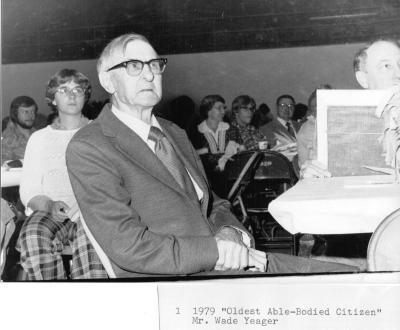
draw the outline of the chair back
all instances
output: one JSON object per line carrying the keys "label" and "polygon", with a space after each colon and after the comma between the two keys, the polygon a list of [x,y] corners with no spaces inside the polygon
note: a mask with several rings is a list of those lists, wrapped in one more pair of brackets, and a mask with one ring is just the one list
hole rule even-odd
{"label": "chair back", "polygon": [[225,171],[227,178],[228,184],[233,183],[231,187],[228,192],[227,199],[232,203],[236,198],[252,181],[254,177],[255,170],[261,160],[262,156],[259,152],[253,151],[248,151],[246,152],[242,152],[237,154],[233,157],[233,161],[229,161],[225,167]]}
{"label": "chair back", "polygon": [[291,186],[296,183],[297,179],[292,163],[283,155],[277,152],[269,150],[262,151],[263,157],[253,179],[258,180],[265,180],[288,184]]}
{"label": "chair back", "polygon": [[371,237],[368,247],[367,256],[367,267],[368,271],[400,271],[400,209],[398,209],[385,218],[376,229]]}

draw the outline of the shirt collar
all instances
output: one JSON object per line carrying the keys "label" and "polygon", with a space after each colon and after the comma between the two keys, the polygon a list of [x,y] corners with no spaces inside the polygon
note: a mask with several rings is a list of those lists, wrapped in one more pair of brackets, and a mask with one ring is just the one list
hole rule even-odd
{"label": "shirt collar", "polygon": [[289,122],[291,125],[291,121],[286,121],[283,119],[279,117],[277,117],[277,119],[283,126],[287,126],[285,125]]}
{"label": "shirt collar", "polygon": [[203,133],[207,133],[216,134],[220,131],[226,130],[229,129],[229,124],[224,122],[219,122],[216,132],[209,128],[206,122],[206,120],[205,120],[199,124],[198,127],[199,132]]}
{"label": "shirt collar", "polygon": [[151,116],[151,126],[141,120],[118,109],[113,105],[112,106],[111,110],[116,117],[126,125],[140,137],[143,141],[147,143],[150,127],[154,126],[162,130],[160,125],[154,115]]}

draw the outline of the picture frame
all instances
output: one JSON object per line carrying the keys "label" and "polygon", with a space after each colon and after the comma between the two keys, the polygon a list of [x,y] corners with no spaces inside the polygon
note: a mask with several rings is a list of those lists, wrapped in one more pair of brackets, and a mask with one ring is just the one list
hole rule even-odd
{"label": "picture frame", "polygon": [[384,122],[376,110],[387,96],[387,91],[375,90],[317,90],[317,160],[323,164],[333,176],[353,176],[382,174],[370,169],[370,167],[386,169],[389,167],[385,164],[382,141],[384,130]]}

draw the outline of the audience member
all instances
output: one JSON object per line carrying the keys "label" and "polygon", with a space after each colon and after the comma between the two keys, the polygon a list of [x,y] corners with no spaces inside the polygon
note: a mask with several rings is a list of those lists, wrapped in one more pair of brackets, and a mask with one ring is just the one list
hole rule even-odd
{"label": "audience member", "polygon": [[333,88],[327,84],[319,87],[312,92],[308,99],[308,106],[307,119],[301,126],[297,134],[298,154],[299,167],[301,167],[306,161],[310,161],[317,158],[317,139],[316,122],[317,110],[316,95],[317,89],[329,89]]}
{"label": "audience member", "polygon": [[23,160],[26,146],[28,139],[35,130],[34,125],[36,116],[38,109],[36,102],[30,96],[18,96],[11,102],[10,111],[10,120],[7,125],[6,129],[2,132],[1,147],[1,156],[2,164],[7,161],[12,160]]}
{"label": "audience member", "polygon": [[212,189],[219,196],[225,196],[225,177],[221,172],[224,170],[226,162],[235,154],[240,150],[244,150],[243,142],[237,129],[229,129],[230,125],[223,121],[226,107],[224,99],[219,95],[208,95],[201,101],[199,109],[201,117],[205,119],[198,125],[198,130],[201,135],[201,148],[197,149],[202,161]]}
{"label": "audience member", "polygon": [[[20,237],[18,242],[21,254],[21,264],[28,276],[28,280],[43,280],[66,279],[61,253],[65,245],[71,245],[73,252],[71,277],[76,278],[96,277],[99,273],[101,278],[105,273],[84,233],[79,219],[75,222],[70,221],[78,206],[70,184],[65,159],[65,151],[70,140],[79,129],[88,124],[88,119],[82,115],[82,108],[89,98],[91,93],[91,86],[88,78],[78,71],[70,69],[63,69],[55,74],[49,81],[46,87],[46,99],[50,107],[59,114],[52,124],[34,133],[29,140],[27,145],[20,185],[21,200],[26,207],[27,218],[21,230]],[[85,258],[90,265],[82,264],[81,253],[86,253]]]}
{"label": "audience member", "polygon": [[259,127],[264,125],[271,121],[273,118],[270,109],[267,104],[263,103],[262,103],[254,113],[252,120],[250,124],[254,126],[257,130]]}
{"label": "audience member", "polygon": [[287,157],[292,163],[296,174],[299,175],[297,151],[297,132],[299,127],[298,123],[291,120],[295,106],[295,101],[293,97],[285,94],[278,97],[276,101],[277,117],[267,124],[260,127],[261,133],[265,135],[268,141],[271,141],[272,149],[281,153]]}
{"label": "audience member", "polygon": [[200,122],[200,118],[195,111],[195,103],[188,95],[182,95],[177,97],[170,101],[169,106],[168,112],[169,114],[166,119],[168,119],[179,126],[181,128],[185,130],[188,137],[192,144],[195,148],[199,148],[202,142],[202,138],[198,131],[197,126]]}
{"label": "audience member", "polygon": [[306,119],[306,115],[308,110],[308,106],[302,103],[296,103],[293,114],[291,120],[298,123],[298,128]]}
{"label": "audience member", "polygon": [[235,98],[232,103],[232,110],[233,118],[229,130],[238,130],[246,150],[254,150],[259,149],[259,142],[263,142],[267,141],[269,143],[272,141],[270,140],[256,128],[250,124],[253,118],[254,113],[256,108],[256,104],[254,99],[247,95],[240,95]]}
{"label": "audience member", "polygon": [[268,141],[272,142],[273,146],[277,145],[284,145],[296,142],[296,133],[299,127],[297,123],[291,120],[294,111],[295,105],[295,101],[293,97],[289,95],[282,95],[277,98],[276,102],[277,114],[277,118],[273,120],[267,124],[260,127],[260,131],[267,137]]}
{"label": "audience member", "polygon": [[[98,62],[98,71],[101,84],[111,95],[112,105],[104,109],[95,122],[79,131],[72,139],[67,149],[67,164],[72,185],[81,211],[89,230],[101,248],[109,258],[117,277],[131,277],[138,276],[192,274],[210,271],[242,271],[248,268],[264,271],[267,263],[266,253],[252,249],[253,238],[230,212],[230,204],[210,192],[205,176],[196,153],[182,130],[172,123],[152,115],[153,108],[160,101],[162,93],[161,79],[167,60],[159,57],[148,41],[142,35],[128,34],[112,40],[103,51]],[[268,272],[296,272],[340,270],[354,270],[354,268],[335,264],[318,262],[286,255],[268,254]]]}
{"label": "audience member", "polygon": [[[391,39],[379,39],[369,43],[358,51],[355,56],[353,63],[354,70],[356,79],[361,86],[366,89],[386,89],[400,85],[400,45],[398,41]],[[330,174],[327,170],[323,168],[322,164],[306,162],[301,170],[302,177],[323,177],[330,176]]]}

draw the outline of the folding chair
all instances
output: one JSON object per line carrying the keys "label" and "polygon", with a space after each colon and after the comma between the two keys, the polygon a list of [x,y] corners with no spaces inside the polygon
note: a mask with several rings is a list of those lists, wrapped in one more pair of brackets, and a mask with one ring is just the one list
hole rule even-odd
{"label": "folding chair", "polygon": [[232,161],[230,161],[226,164],[225,171],[226,180],[228,185],[228,195],[223,197],[229,200],[234,207],[238,206],[242,217],[241,221],[250,232],[254,231],[251,226],[243,200],[243,194],[247,187],[252,183],[256,169],[262,157],[261,153],[254,151],[249,151],[247,152],[242,152],[234,156]]}
{"label": "folding chair", "polygon": [[271,201],[290,188],[297,182],[297,178],[291,162],[283,155],[277,152],[267,150],[262,152],[262,159],[257,169],[254,177],[254,181],[248,196],[248,202],[251,206],[247,208],[248,215],[255,217],[261,221],[258,222],[260,237],[256,241],[260,247],[267,248],[290,248],[293,255],[297,254],[297,236],[286,233],[283,229],[273,218],[268,211],[268,206]]}

